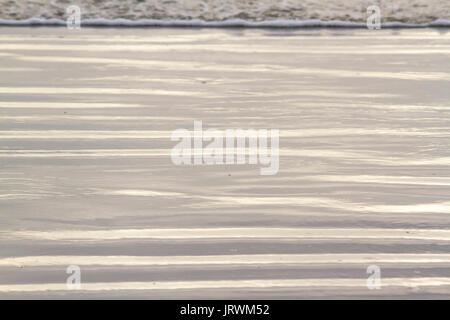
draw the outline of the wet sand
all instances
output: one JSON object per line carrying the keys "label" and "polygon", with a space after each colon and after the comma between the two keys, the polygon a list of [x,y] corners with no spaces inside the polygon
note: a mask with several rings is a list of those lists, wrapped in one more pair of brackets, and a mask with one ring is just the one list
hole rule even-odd
{"label": "wet sand", "polygon": [[[311,29],[90,29],[40,28],[0,28],[0,298],[290,298],[448,298],[450,293],[450,103],[450,35],[446,29],[385,30]],[[193,120],[202,120],[204,128],[280,129],[280,169],[276,176],[260,176],[260,165],[174,166],[170,157],[172,131],[181,128],[193,130]],[[66,291],[67,265],[80,265],[82,272],[82,291]],[[374,264],[381,268],[382,289],[370,290],[366,287],[367,267]]]}

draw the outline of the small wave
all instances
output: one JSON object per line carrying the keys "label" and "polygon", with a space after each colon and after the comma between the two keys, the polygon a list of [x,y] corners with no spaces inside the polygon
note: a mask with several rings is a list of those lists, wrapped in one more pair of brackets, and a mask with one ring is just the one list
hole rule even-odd
{"label": "small wave", "polygon": [[[96,19],[86,19],[81,21],[82,26],[144,27],[233,27],[266,28],[299,28],[316,27],[339,28],[366,28],[366,23],[362,22],[354,22],[335,20],[330,21],[314,20],[277,20],[255,21],[248,21],[240,19],[234,19],[222,21],[185,20],[165,20],[149,19],[131,20],[119,18],[120,19],[105,19],[100,18]],[[31,19],[17,20],[0,19],[0,25],[7,26],[66,26],[66,21],[58,19],[29,18]],[[381,23],[382,28],[415,28],[438,27],[450,27],[450,20],[444,19],[438,19],[428,23],[415,23],[393,22]]]}

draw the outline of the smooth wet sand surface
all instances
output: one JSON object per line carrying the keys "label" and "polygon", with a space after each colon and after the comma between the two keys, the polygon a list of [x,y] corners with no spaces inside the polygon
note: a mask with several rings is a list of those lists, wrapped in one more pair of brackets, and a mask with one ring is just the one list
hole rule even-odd
{"label": "smooth wet sand surface", "polygon": [[[384,30],[316,29],[89,29],[41,28],[0,28],[0,298],[291,298],[449,298],[450,292],[450,33],[445,29]],[[193,130],[193,120],[201,120],[205,129],[280,129],[280,167],[277,175],[260,176],[260,165],[176,166],[171,162],[171,132],[180,128]],[[67,266],[80,265],[82,272],[82,291],[66,291]],[[381,267],[382,289],[370,291],[366,286],[368,265]]]}

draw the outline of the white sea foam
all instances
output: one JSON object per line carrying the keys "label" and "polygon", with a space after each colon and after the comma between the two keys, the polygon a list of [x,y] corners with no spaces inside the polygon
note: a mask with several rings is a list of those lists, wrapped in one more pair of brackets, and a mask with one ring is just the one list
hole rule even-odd
{"label": "white sea foam", "polygon": [[[327,2],[319,0],[261,0],[257,1],[233,0],[109,0],[102,1],[86,0],[74,0],[69,4],[80,6],[82,16],[81,24],[91,26],[179,26],[212,27],[366,27],[367,7],[371,5],[378,5],[381,10],[381,21],[383,27],[450,27],[450,3],[439,0],[338,0]],[[37,0],[30,2],[15,0],[0,0],[0,25],[65,25],[67,17],[66,9],[69,2],[62,0]]]}

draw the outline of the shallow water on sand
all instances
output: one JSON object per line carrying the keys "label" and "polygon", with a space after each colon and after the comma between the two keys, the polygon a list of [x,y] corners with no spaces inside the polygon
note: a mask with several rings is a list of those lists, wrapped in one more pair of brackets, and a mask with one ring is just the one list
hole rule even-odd
{"label": "shallow water on sand", "polygon": [[[49,290],[44,296],[71,297],[218,297],[333,297],[368,296],[448,297],[450,290],[450,150],[449,146],[450,96],[450,36],[444,29],[392,30],[150,29],[123,29],[1,28],[0,39],[0,297],[42,297],[40,290]],[[280,171],[274,176],[259,176],[259,165],[197,166],[173,166],[170,156],[172,131],[181,128],[193,130],[193,120],[202,120],[204,128],[280,129]],[[81,265],[86,292],[65,292],[66,267],[70,264]],[[372,263],[382,268],[384,290],[366,289],[366,269]]]}

